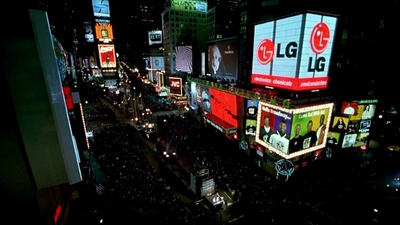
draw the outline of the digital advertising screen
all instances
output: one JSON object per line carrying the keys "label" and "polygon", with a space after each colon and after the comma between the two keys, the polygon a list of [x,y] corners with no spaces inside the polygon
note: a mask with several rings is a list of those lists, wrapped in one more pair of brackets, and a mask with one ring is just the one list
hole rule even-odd
{"label": "digital advertising screen", "polygon": [[216,116],[229,124],[235,126],[233,127],[238,127],[238,123],[237,102],[238,102],[237,98],[238,96],[222,91],[213,88],[209,88],[210,96],[211,96],[212,114]]}
{"label": "digital advertising screen", "polygon": [[175,67],[176,71],[187,72],[192,72],[192,46],[175,46],[175,56],[176,54],[175,61]]}
{"label": "digital advertising screen", "polygon": [[165,69],[164,62],[164,57],[157,57],[151,56],[149,59],[150,64],[150,68],[159,70],[163,70]]}
{"label": "digital advertising screen", "polygon": [[327,139],[327,145],[334,146],[338,144],[340,137],[340,133],[336,132],[328,132]]}
{"label": "digital advertising screen", "polygon": [[181,96],[182,94],[183,89],[182,84],[182,78],[178,77],[169,77],[170,90],[170,94],[173,95],[177,95]]}
{"label": "digital advertising screen", "polygon": [[199,86],[196,84],[197,83],[192,81],[190,84],[190,96],[188,98],[188,102],[190,99],[190,103],[189,105],[191,109],[196,110],[198,109],[198,103],[197,98],[198,100],[198,94],[196,86]]}
{"label": "digital advertising screen", "polygon": [[92,0],[92,4],[93,8],[94,17],[100,17],[109,18],[110,16],[109,0]]}
{"label": "digital advertising screen", "polygon": [[117,67],[115,51],[114,45],[110,44],[98,44],[99,59],[101,68],[115,68]]}
{"label": "digital advertising screen", "polygon": [[210,113],[212,112],[211,97],[209,89],[209,87],[205,86],[201,86],[201,103],[203,110]]}
{"label": "digital advertising screen", "polygon": [[258,109],[258,100],[248,99],[246,101],[246,113],[245,111],[246,116],[251,118],[255,118],[257,117]]}
{"label": "digital advertising screen", "polygon": [[257,123],[257,120],[255,119],[246,119],[245,122],[245,134],[248,135],[254,136],[256,135],[257,125],[256,127]]}
{"label": "digital advertising screen", "polygon": [[95,25],[95,29],[96,37],[98,40],[98,41],[106,43],[110,42],[114,39],[113,35],[113,31],[112,26],[110,23],[96,23]]}
{"label": "digital advertising screen", "polygon": [[360,120],[351,120],[348,122],[348,126],[347,131],[349,133],[358,133],[359,131],[360,124]]}
{"label": "digital advertising screen", "polygon": [[149,41],[149,45],[158,44],[162,44],[162,31],[160,30],[155,30],[153,31],[149,31],[148,34]]}
{"label": "digital advertising screen", "polygon": [[345,134],[343,139],[342,148],[346,148],[355,147],[356,140],[357,138],[357,134]]}
{"label": "digital advertising screen", "polygon": [[337,17],[313,13],[303,13],[296,15],[255,25],[254,30],[253,55],[251,81],[252,84],[297,91],[306,90],[324,89],[328,87],[328,78],[331,56],[337,21]]}
{"label": "digital advertising screen", "polygon": [[293,116],[293,120],[291,133],[290,148],[290,153],[295,153],[299,151],[310,152],[325,147],[332,112],[333,104],[327,104],[323,105],[318,105],[307,109],[303,112],[295,113]]}
{"label": "digital advertising screen", "polygon": [[84,35],[86,42],[90,42],[90,43],[94,42],[94,34],[91,22],[84,22]]}
{"label": "digital advertising screen", "polygon": [[234,79],[235,80],[237,79],[238,65],[238,51],[239,47],[237,39],[232,39],[213,43],[208,46],[208,57],[207,61],[208,65],[207,72],[213,76],[220,78]]}
{"label": "digital advertising screen", "polygon": [[370,129],[372,122],[371,120],[361,120],[360,123],[358,132],[361,133],[367,133],[371,130]]}
{"label": "digital advertising screen", "polygon": [[374,104],[368,103],[371,101],[358,101],[357,104],[357,113],[354,115],[352,115],[348,118],[351,120],[358,120],[373,119],[375,114],[376,108],[376,104]]}
{"label": "digital advertising screen", "polygon": [[342,104],[341,114],[343,114],[349,116],[353,116],[357,115],[358,107],[358,102],[352,101],[353,102],[344,101]]}
{"label": "digital advertising screen", "polygon": [[277,107],[273,107],[273,105],[265,104],[261,102],[259,103],[258,120],[258,128],[256,141],[271,150],[277,152],[277,154],[289,154],[289,145],[290,133],[292,121],[292,114]]}
{"label": "digital advertising screen", "polygon": [[349,118],[347,117],[335,116],[333,119],[332,128],[339,131],[343,131],[347,130],[349,122]]}
{"label": "digital advertising screen", "polygon": [[295,109],[288,109],[262,102],[259,101],[257,119],[257,123],[256,142],[264,146],[269,150],[287,159],[293,158],[325,147],[327,136],[329,126],[333,107],[333,103],[330,103]]}
{"label": "digital advertising screen", "polygon": [[355,147],[366,146],[367,144],[369,133],[359,133],[358,135],[357,133],[356,140],[354,146]]}

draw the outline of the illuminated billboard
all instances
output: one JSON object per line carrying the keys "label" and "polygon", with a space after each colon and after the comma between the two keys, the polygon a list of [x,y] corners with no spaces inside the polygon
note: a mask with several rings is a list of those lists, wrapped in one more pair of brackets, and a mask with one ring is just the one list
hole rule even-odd
{"label": "illuminated billboard", "polygon": [[99,42],[107,43],[112,41],[114,39],[113,34],[112,25],[108,23],[96,23],[95,25],[95,29],[96,37]]}
{"label": "illuminated billboard", "polygon": [[326,147],[327,135],[333,107],[333,103],[322,104],[313,106],[294,109],[289,109],[262,102],[259,101],[257,117],[257,123],[256,142],[260,144],[284,158],[289,159]]}
{"label": "illuminated billboard", "polygon": [[[351,106],[356,109],[354,114],[351,114],[349,118],[351,120],[358,120],[373,119],[374,115],[375,115],[377,100],[360,100],[358,101],[354,101],[349,103],[354,105]],[[342,109],[342,113],[346,115],[343,108],[344,106],[350,102],[343,102]]]}
{"label": "illuminated billboard", "polygon": [[231,40],[227,40],[214,43],[208,46],[208,55],[207,62],[208,64],[207,73],[213,76],[220,78],[234,79],[235,80],[237,79],[238,69],[238,39],[232,39]]}
{"label": "illuminated billboard", "polygon": [[86,42],[94,42],[94,35],[92,27],[91,22],[84,22],[84,35]]}
{"label": "illuminated billboard", "polygon": [[159,70],[163,70],[165,69],[164,62],[164,58],[162,57],[156,57],[152,56],[149,58],[150,68],[153,69]]}
{"label": "illuminated billboard", "polygon": [[187,72],[192,72],[192,46],[175,46],[175,52],[176,56],[175,61],[175,67],[176,71]]}
{"label": "illuminated billboard", "polygon": [[312,13],[304,13],[293,16],[255,25],[254,35],[251,83],[254,84],[297,91],[302,90],[326,89],[328,85],[328,73],[337,20],[336,17]]}
{"label": "illuminated billboard", "polygon": [[100,65],[101,68],[116,68],[116,57],[115,52],[114,45],[110,44],[98,44],[98,48]]}
{"label": "illuminated billboard", "polygon": [[162,31],[160,30],[155,30],[153,31],[149,31],[148,34],[149,41],[149,45],[158,44],[162,44]]}
{"label": "illuminated billboard", "polygon": [[195,11],[206,12],[207,10],[207,1],[205,0],[171,0],[171,6],[172,10],[189,11]]}
{"label": "illuminated billboard", "polygon": [[177,95],[181,96],[182,94],[182,89],[183,91],[182,84],[182,78],[178,77],[169,77],[170,90],[170,94],[173,95]]}
{"label": "illuminated billboard", "polygon": [[109,18],[110,16],[109,0],[92,0],[92,5],[93,9],[94,17],[100,17]]}

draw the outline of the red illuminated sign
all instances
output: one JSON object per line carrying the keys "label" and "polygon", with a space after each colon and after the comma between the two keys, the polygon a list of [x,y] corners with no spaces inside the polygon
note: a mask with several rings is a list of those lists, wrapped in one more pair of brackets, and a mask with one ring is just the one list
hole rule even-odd
{"label": "red illuminated sign", "polygon": [[274,42],[269,39],[263,39],[259,44],[257,48],[257,59],[262,65],[266,65],[272,61],[274,53]]}
{"label": "red illuminated sign", "polygon": [[169,77],[170,89],[170,93],[173,95],[182,95],[182,78],[176,77]]}
{"label": "red illuminated sign", "polygon": [[312,51],[316,54],[320,54],[324,52],[328,46],[330,38],[330,31],[329,27],[326,23],[322,22],[319,22],[313,29],[311,33],[310,42]]}
{"label": "red illuminated sign", "polygon": [[72,110],[74,109],[73,102],[71,94],[70,87],[66,86],[63,86],[63,91],[66,103],[67,110]]}
{"label": "red illuminated sign", "polygon": [[99,59],[101,68],[116,68],[116,61],[115,50],[114,45],[110,44],[100,44],[98,45]]}

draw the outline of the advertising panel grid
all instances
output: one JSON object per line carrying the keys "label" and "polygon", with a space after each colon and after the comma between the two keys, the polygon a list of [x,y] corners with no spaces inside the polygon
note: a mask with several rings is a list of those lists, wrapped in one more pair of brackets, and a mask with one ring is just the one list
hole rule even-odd
{"label": "advertising panel grid", "polygon": [[330,103],[295,109],[288,109],[262,102],[259,102],[257,120],[256,142],[262,145],[268,149],[284,158],[289,159],[326,147],[327,135],[331,118],[333,106],[333,103]]}
{"label": "advertising panel grid", "polygon": [[100,17],[109,18],[110,16],[109,0],[92,0],[92,4],[93,8],[94,17]]}

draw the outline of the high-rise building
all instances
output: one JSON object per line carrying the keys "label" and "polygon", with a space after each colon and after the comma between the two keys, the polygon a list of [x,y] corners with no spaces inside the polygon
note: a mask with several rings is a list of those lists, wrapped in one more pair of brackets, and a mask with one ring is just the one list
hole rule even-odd
{"label": "high-rise building", "polygon": [[[173,75],[181,72],[187,72],[191,74],[200,74],[200,62],[201,52],[206,49],[207,33],[206,34],[207,18],[207,0],[197,1],[192,0],[186,1],[172,0],[168,0],[165,5],[165,9],[162,13],[162,21],[163,41],[165,65],[165,72],[167,76]],[[177,58],[177,51],[183,54],[178,60],[182,59],[185,69],[180,70],[176,68]],[[191,59],[187,60],[189,56]],[[178,64],[182,64],[179,61]]]}
{"label": "high-rise building", "polygon": [[240,0],[229,0],[225,1],[217,0],[208,0],[207,25],[208,41],[212,41],[220,39],[224,39],[238,36],[239,32],[239,28],[238,25],[240,17],[239,16],[239,8]]}

